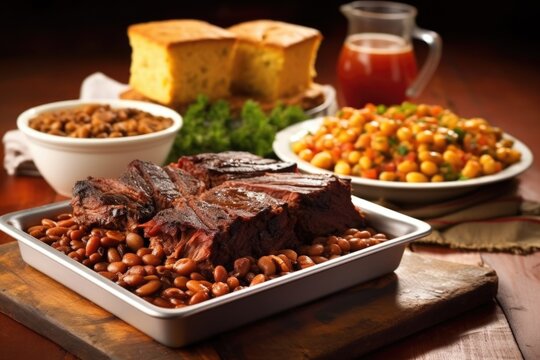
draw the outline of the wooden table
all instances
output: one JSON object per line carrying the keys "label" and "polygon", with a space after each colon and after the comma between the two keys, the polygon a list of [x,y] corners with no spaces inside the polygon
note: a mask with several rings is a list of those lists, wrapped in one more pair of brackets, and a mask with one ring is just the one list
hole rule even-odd
{"label": "wooden table", "polygon": [[[452,261],[494,267],[499,277],[499,290],[496,303],[482,307],[412,336],[371,354],[369,358],[420,358],[431,359],[454,358],[493,358],[492,348],[505,349],[501,357],[514,358],[520,353],[527,359],[540,358],[540,336],[538,330],[540,315],[538,300],[540,296],[540,252],[527,256],[478,252],[463,252],[427,246],[413,246],[415,252]],[[520,177],[520,193],[527,199],[540,201],[540,152],[538,107],[540,103],[540,74],[537,70],[537,62],[526,53],[500,53],[496,48],[463,43],[458,44],[446,43],[440,67],[419,101],[447,106],[466,116],[483,116],[529,145],[536,157],[533,167]],[[0,135],[14,128],[17,115],[27,108],[41,103],[78,97],[79,86],[84,77],[98,70],[121,81],[128,81],[129,57],[119,58],[26,58],[0,59]],[[0,313],[0,358],[11,359],[20,358],[65,359],[75,357],[56,344]],[[0,171],[0,214],[62,200],[41,178],[8,176],[4,171]],[[340,40],[327,39],[320,51],[317,65],[319,72],[318,82],[334,84],[335,78],[334,70]],[[1,233],[0,243],[6,243],[14,240]]]}

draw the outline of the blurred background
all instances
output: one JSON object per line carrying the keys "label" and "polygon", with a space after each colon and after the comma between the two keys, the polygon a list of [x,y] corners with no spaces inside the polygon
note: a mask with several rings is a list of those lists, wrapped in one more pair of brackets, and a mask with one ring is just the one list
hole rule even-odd
{"label": "blurred background", "polygon": [[[98,0],[77,2],[65,0],[47,1],[14,1],[6,0],[0,6],[0,32],[0,54],[1,58],[86,57],[104,57],[123,58],[128,62],[130,51],[125,30],[129,24],[154,20],[178,18],[191,18],[202,19],[224,27],[243,21],[262,18],[276,19],[318,28],[328,41],[322,43],[321,52],[337,52],[335,39],[344,39],[346,32],[346,20],[339,11],[339,5],[349,1],[330,1],[284,0],[262,1],[236,0],[223,1],[213,0],[181,1],[112,1]],[[506,1],[499,5],[492,1],[467,1],[459,0],[449,1],[417,0],[405,2],[418,7],[417,22],[419,26],[439,32],[447,45],[457,42],[477,44],[488,43],[500,50],[502,55],[512,54],[538,56],[540,42],[531,38],[536,32],[539,2]],[[3,76],[7,69],[1,69]]]}
{"label": "blurred background", "polygon": [[[266,1],[233,0],[229,1],[207,0],[185,1],[112,1],[98,0],[77,2],[64,0],[26,1],[6,1],[0,3],[0,105],[6,105],[4,115],[14,118],[23,106],[31,106],[48,101],[65,99],[65,93],[77,98],[81,81],[89,74],[100,71],[122,82],[127,82],[129,77],[130,51],[126,30],[130,24],[155,20],[178,18],[197,18],[224,27],[243,21],[264,18],[280,20],[315,27],[325,36],[319,51],[316,67],[319,75],[316,82],[334,84],[336,63],[347,29],[347,21],[339,11],[339,5],[349,1],[278,0]],[[432,0],[404,1],[418,8],[417,24],[421,27],[436,31],[442,36],[444,44],[442,61],[450,64],[459,54],[466,54],[468,59],[482,59],[471,66],[480,67],[494,57],[517,69],[526,64],[535,68],[540,58],[540,42],[535,39],[539,2],[507,1],[498,6],[494,1]],[[529,75],[518,73],[515,81],[529,83]],[[504,69],[493,68],[484,75],[487,80]],[[417,44],[417,54],[421,64],[425,45]],[[16,100],[19,105],[12,109],[7,105]],[[533,89],[539,89],[538,84],[528,84]]]}

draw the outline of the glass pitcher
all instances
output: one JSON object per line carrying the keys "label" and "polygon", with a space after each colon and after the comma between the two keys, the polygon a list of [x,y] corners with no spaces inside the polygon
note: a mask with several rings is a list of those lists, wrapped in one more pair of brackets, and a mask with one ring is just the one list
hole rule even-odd
{"label": "glass pitcher", "polygon": [[[339,87],[346,105],[359,108],[368,103],[389,105],[401,103],[405,100],[417,97],[434,74],[440,59],[442,48],[442,40],[437,33],[417,27],[415,23],[416,8],[407,4],[384,1],[356,1],[341,6],[340,10],[348,20],[348,35],[343,45],[338,62],[337,71]],[[412,42],[413,37],[426,42],[429,46],[429,54],[422,68],[418,73]]]}

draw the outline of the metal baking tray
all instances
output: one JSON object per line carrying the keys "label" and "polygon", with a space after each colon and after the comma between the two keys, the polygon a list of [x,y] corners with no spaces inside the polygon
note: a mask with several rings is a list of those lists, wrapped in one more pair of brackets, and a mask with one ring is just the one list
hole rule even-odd
{"label": "metal baking tray", "polygon": [[182,346],[313,300],[394,271],[399,265],[407,243],[430,233],[431,229],[428,224],[353,196],[353,202],[365,212],[368,224],[389,236],[390,240],[254,286],[197,304],[177,309],[167,309],[153,305],[60,252],[32,237],[22,230],[41,222],[41,218],[49,218],[72,210],[67,201],[7,214],[0,218],[0,229],[18,241],[22,258],[26,263],[88,299],[165,345],[173,347]]}

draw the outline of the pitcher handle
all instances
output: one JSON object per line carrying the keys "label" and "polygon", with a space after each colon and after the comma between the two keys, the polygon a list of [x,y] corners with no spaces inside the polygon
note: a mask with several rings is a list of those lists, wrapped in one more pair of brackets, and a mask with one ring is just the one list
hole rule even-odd
{"label": "pitcher handle", "polygon": [[412,36],[427,43],[429,47],[429,52],[426,61],[416,79],[407,90],[406,93],[407,97],[412,98],[416,98],[422,91],[433,75],[439,63],[442,51],[442,39],[436,32],[415,27]]}

